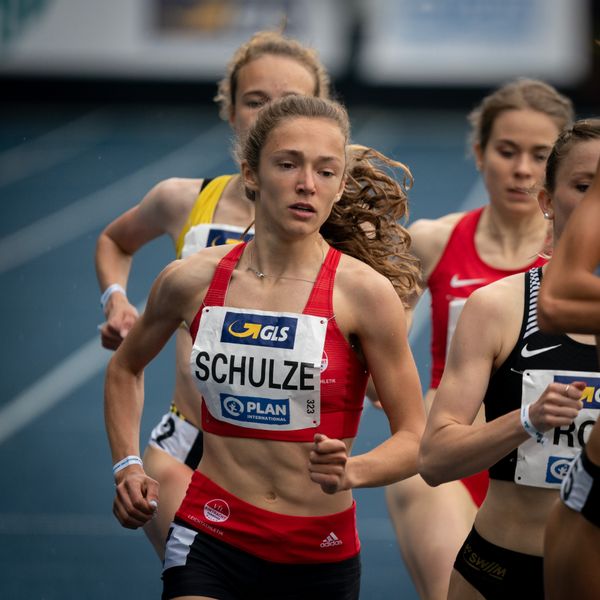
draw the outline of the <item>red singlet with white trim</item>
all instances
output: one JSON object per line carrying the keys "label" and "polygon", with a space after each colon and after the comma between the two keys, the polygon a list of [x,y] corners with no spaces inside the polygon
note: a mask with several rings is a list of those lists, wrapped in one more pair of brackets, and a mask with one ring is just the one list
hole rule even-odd
{"label": "red singlet with white trim", "polygon": [[[428,286],[431,296],[432,331],[431,338],[431,347],[432,363],[430,388],[435,389],[439,386],[445,364],[449,337],[453,332],[461,309],[469,295],[479,288],[505,277],[545,264],[548,260],[539,256],[529,264],[514,270],[504,270],[493,267],[484,262],[478,254],[475,244],[475,234],[484,206],[466,213],[456,224],[440,259],[428,279]],[[479,507],[486,495],[489,480],[486,471],[462,480]]]}
{"label": "red singlet with white trim", "polygon": [[[338,250],[330,247],[302,314],[327,318],[327,325],[320,377],[321,404],[320,409],[320,424],[315,427],[285,431],[242,427],[216,419],[208,410],[204,401],[202,407],[202,429],[207,432],[224,436],[266,439],[297,442],[312,442],[316,433],[322,433],[332,438],[355,438],[358,429],[369,373],[360,362],[336,323],[333,311],[333,290],[336,271],[341,255]],[[203,308],[213,306],[224,306],[229,280],[247,244],[243,243],[237,245],[219,262],[202,304],[190,327],[192,340],[196,340]]]}

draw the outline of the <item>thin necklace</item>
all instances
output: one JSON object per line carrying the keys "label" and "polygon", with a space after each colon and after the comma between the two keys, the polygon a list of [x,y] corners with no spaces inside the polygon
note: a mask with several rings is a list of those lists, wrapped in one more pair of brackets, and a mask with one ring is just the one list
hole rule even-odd
{"label": "thin necklace", "polygon": [[[257,278],[262,279],[266,278],[283,279],[302,281],[309,283],[315,283],[316,280],[310,280],[302,278],[282,275],[278,276],[269,275],[253,267],[252,265],[254,261],[254,243],[250,249],[250,257],[249,264],[246,269],[253,273]],[[321,260],[321,264],[319,270],[323,263],[325,258],[324,247],[321,242],[320,247],[322,255]]]}

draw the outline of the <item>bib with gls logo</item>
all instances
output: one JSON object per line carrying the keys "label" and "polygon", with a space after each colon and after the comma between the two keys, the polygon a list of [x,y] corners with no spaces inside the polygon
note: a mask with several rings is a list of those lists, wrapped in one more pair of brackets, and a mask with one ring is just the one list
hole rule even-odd
{"label": "bib with gls logo", "polygon": [[295,313],[281,313],[216,306],[204,307],[190,360],[191,370],[209,412],[215,419],[244,428],[288,431],[316,427],[320,424],[320,372],[327,327],[327,318]]}
{"label": "bib with gls logo", "polygon": [[544,488],[559,488],[567,473],[570,463],[585,444],[599,413],[600,407],[600,373],[589,372],[543,370],[528,370],[523,373],[522,388],[522,407],[536,402],[550,383],[555,382],[567,385],[577,381],[586,381],[586,387],[582,394],[583,407],[570,425],[551,429],[544,433],[542,444],[533,438],[519,445],[515,473],[515,482],[519,484]]}

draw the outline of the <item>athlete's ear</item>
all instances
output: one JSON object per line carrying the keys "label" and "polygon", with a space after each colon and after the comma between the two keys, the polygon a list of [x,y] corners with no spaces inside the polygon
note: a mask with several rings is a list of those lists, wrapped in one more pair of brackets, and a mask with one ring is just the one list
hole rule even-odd
{"label": "athlete's ear", "polygon": [[342,179],[340,183],[340,185],[338,189],[338,193],[336,194],[334,199],[334,203],[336,203],[340,200],[343,195],[345,188],[347,180],[347,176],[345,175]]}
{"label": "athlete's ear", "polygon": [[475,164],[478,171],[481,171],[483,167],[483,150],[480,143],[476,141],[472,147],[473,154],[475,158]]}
{"label": "athlete's ear", "polygon": [[241,168],[242,180],[246,196],[250,201],[255,201],[258,190],[258,183],[256,175],[254,171],[250,167],[246,160],[241,160]]}
{"label": "athlete's ear", "polygon": [[235,115],[236,117],[235,109],[235,105],[232,103],[229,109],[228,123],[234,130],[235,128]]}
{"label": "athlete's ear", "polygon": [[547,220],[552,220],[554,216],[552,200],[546,188],[542,187],[538,193],[538,203],[542,212],[544,216]]}

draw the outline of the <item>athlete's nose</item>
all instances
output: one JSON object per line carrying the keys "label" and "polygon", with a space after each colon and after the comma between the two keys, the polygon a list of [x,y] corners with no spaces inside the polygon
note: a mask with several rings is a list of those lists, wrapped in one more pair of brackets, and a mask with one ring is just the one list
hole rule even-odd
{"label": "athlete's nose", "polygon": [[315,191],[315,180],[312,171],[309,169],[304,169],[301,174],[296,186],[296,192],[304,194],[313,194]]}
{"label": "athlete's nose", "polygon": [[523,154],[518,155],[516,159],[515,170],[515,174],[520,177],[528,177],[532,175],[532,158],[525,153],[521,153]]}

